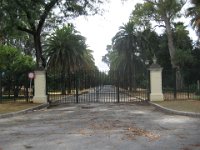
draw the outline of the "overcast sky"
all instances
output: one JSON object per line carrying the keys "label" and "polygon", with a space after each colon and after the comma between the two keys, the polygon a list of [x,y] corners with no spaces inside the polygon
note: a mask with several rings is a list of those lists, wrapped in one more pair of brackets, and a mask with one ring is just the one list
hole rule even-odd
{"label": "overcast sky", "polygon": [[[111,44],[111,40],[114,35],[118,32],[119,27],[123,25],[123,23],[127,23],[129,19],[131,13],[136,3],[141,2],[141,0],[127,0],[123,5],[121,1],[122,0],[110,0],[110,2],[103,7],[105,7],[105,11],[102,16],[100,15],[91,16],[87,17],[78,17],[74,22],[75,25],[77,30],[80,31],[81,34],[87,38],[86,42],[90,49],[94,51],[93,55],[95,59],[95,63],[97,67],[101,70],[108,70],[108,66],[101,61],[102,57],[106,54],[106,45]],[[191,32],[191,36],[195,39],[196,39],[194,32]],[[190,24],[186,20],[186,25]]]}

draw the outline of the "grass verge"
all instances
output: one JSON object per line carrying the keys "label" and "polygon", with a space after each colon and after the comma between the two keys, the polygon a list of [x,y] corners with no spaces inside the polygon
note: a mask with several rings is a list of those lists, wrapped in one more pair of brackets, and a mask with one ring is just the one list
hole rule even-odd
{"label": "grass verge", "polygon": [[20,102],[12,102],[10,103],[6,103],[0,104],[0,114],[2,114],[14,112],[20,111],[30,108],[35,107],[41,104],[26,103]]}
{"label": "grass verge", "polygon": [[152,103],[158,104],[164,107],[175,110],[180,111],[191,112],[200,113],[200,101],[196,100],[172,100],[170,101],[154,102]]}

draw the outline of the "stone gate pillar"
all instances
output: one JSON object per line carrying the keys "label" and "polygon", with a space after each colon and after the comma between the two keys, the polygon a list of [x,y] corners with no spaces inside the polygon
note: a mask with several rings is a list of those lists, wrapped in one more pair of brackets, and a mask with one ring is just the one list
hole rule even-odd
{"label": "stone gate pillar", "polygon": [[46,87],[46,71],[42,70],[39,70],[35,71],[34,87],[34,93],[33,102],[36,103],[47,103]]}
{"label": "stone gate pillar", "polygon": [[149,71],[150,69],[150,101],[163,101],[164,99],[162,89],[162,68],[157,63],[156,57],[154,57],[153,62],[154,63],[150,66]]}

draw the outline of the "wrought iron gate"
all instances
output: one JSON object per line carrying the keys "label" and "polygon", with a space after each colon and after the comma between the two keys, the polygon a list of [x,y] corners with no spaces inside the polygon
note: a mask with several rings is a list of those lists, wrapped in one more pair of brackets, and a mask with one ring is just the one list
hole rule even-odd
{"label": "wrought iron gate", "polygon": [[149,99],[149,79],[147,70],[141,72],[133,75],[132,77],[127,74],[119,71],[100,72],[96,70],[92,71],[77,71],[73,73],[58,73],[55,69],[47,71],[47,89],[48,99],[50,103],[96,103],[94,102],[101,103],[105,103],[126,102],[145,101]]}

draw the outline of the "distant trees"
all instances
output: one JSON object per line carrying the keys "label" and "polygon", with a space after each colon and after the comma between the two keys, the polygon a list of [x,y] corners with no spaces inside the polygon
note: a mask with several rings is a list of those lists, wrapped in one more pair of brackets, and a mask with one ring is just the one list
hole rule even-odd
{"label": "distant trees", "polygon": [[150,42],[156,42],[157,34],[149,29],[146,29],[142,31],[139,31],[136,24],[134,22],[130,21],[119,28],[119,33],[118,31],[112,40],[112,46],[107,46],[107,50],[108,52],[104,57],[103,55],[102,59],[105,63],[109,64],[111,72],[112,71],[116,71],[118,72],[125,77],[126,81],[122,81],[127,83],[128,86],[129,84],[129,90],[135,89],[137,80],[139,79],[138,77],[139,71],[141,76],[140,77],[144,75],[145,70],[146,66],[145,65],[145,61],[151,58],[152,49],[156,45]]}
{"label": "distant trees", "polygon": [[[67,0],[62,1],[56,0],[39,0],[34,1],[30,0],[23,1],[17,0],[0,0],[0,45],[8,45],[9,49],[20,49],[19,54],[29,58],[36,61],[37,68],[42,69],[47,69],[47,67],[57,67],[56,69],[62,72],[64,77],[74,71],[82,69],[82,70],[97,69],[94,63],[94,59],[92,55],[92,50],[89,50],[85,42],[86,38],[82,36],[71,26],[67,26],[61,29],[58,29],[61,24],[65,24],[67,19],[76,17],[82,15],[91,15],[99,13],[101,11],[99,8],[102,1],[100,0],[75,0],[77,1]],[[27,63],[20,63],[22,60],[18,64],[22,67]],[[6,63],[7,59],[1,59],[2,63]],[[20,70],[19,66],[17,66],[12,69]],[[53,34],[53,30],[57,27],[58,30]],[[14,59],[15,59],[15,55],[9,55]],[[9,51],[7,47],[5,51]],[[5,68],[6,71],[10,69]]]}
{"label": "distant trees", "polygon": [[0,45],[0,75],[3,76],[3,77],[4,80],[1,81],[5,84],[4,85],[5,88],[8,92],[9,97],[11,95],[11,91],[14,91],[14,96],[17,97],[18,97],[19,91],[22,86],[27,85],[26,80],[27,82],[28,76],[28,72],[33,71],[33,70],[35,67],[35,63],[32,58],[31,56],[27,56],[21,53],[21,51],[15,48],[10,46],[6,46]]}
{"label": "distant trees", "polygon": [[137,9],[134,10],[132,16],[132,20],[134,20],[135,15],[138,20],[139,18],[138,16],[142,17],[140,22],[149,22],[152,20],[156,22],[157,22],[159,27],[164,27],[166,31],[166,33],[168,40],[168,47],[170,55],[171,64],[173,68],[174,68],[178,67],[176,63],[175,62],[175,56],[176,48],[174,44],[173,37],[172,29],[173,27],[173,22],[176,18],[180,17],[180,13],[179,13],[184,4],[185,1],[183,0],[145,0],[145,3],[143,4],[139,4],[137,5]]}
{"label": "distant trees", "polygon": [[[156,55],[159,63],[165,69],[176,69],[176,87],[179,88],[184,85],[184,79],[187,80],[185,76],[189,77],[189,71],[185,72],[181,70],[196,69],[195,73],[200,72],[196,70],[198,53],[199,48],[198,45],[194,45],[192,41],[189,36],[189,33],[186,28],[182,22],[177,22],[177,19],[181,17],[180,11],[186,2],[185,0],[180,0],[176,1],[172,0],[145,0],[145,2],[141,4],[136,4],[135,8],[132,13],[129,21],[126,25],[126,27],[132,25],[129,29],[121,30],[125,28],[119,28],[119,32],[113,37],[113,42],[109,49],[107,49],[108,53],[101,59],[106,63],[110,65],[110,69],[119,69],[124,71],[128,74],[133,77],[138,70],[133,68],[138,65],[142,68],[142,65],[145,69],[145,61],[148,60],[152,61],[153,56]],[[188,16],[193,17],[192,22],[197,32],[199,27],[199,2],[195,0],[191,2],[195,5],[188,9]],[[164,28],[163,33],[157,34],[154,30],[159,27]],[[128,82],[130,83],[135,81],[129,77]],[[194,52],[196,55],[195,57]]]}

